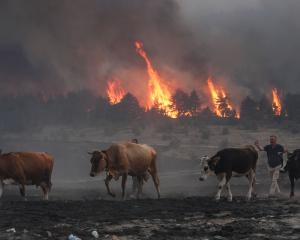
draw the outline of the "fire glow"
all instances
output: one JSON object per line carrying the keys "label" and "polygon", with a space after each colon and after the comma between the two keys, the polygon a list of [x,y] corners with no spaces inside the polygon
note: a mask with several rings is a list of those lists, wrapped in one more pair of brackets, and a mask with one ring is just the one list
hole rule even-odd
{"label": "fire glow", "polygon": [[123,98],[125,95],[125,91],[121,86],[121,84],[119,80],[111,80],[108,82],[107,91],[107,95],[110,103],[114,105],[115,104],[119,103]]}
{"label": "fire glow", "polygon": [[[228,117],[229,117],[228,113],[228,109],[231,113],[234,110],[231,103],[230,103],[227,95],[223,88],[214,84],[211,78],[210,77],[207,81],[209,92],[210,93],[213,110],[213,112],[219,117],[223,117],[221,118]],[[234,117],[239,118],[239,113],[238,115],[236,112]]]}
{"label": "fire glow", "polygon": [[[146,99],[143,104],[146,111],[153,109],[157,109],[161,113],[172,118],[177,118],[180,114],[172,98],[174,93],[175,88],[171,88],[154,67],[149,57],[143,47],[143,45],[139,40],[134,43],[137,54],[145,61],[148,78],[146,94]],[[212,78],[207,79],[208,92],[212,110],[218,118],[240,118],[239,114],[234,107],[228,96],[228,94],[224,87],[214,82]],[[110,103],[113,105],[119,103],[128,91],[123,88],[119,79],[113,79],[107,82],[107,86],[106,93]],[[193,112],[185,112],[183,116],[189,117],[193,116]],[[201,105],[199,105],[197,109],[201,110]],[[281,105],[279,109],[276,107],[281,112]]]}
{"label": "fire glow", "polygon": [[282,111],[282,106],[280,98],[278,92],[276,88],[273,88],[272,91],[272,96],[273,100],[272,105],[273,111],[276,116],[280,116]]}
{"label": "fire glow", "polygon": [[169,88],[154,68],[146,52],[144,51],[142,42],[136,41],[135,44],[136,50],[139,55],[143,58],[146,64],[147,68],[148,78],[149,76],[148,85],[148,93],[147,106],[147,110],[149,110],[154,107],[156,107],[161,110],[168,116],[172,118],[176,118],[177,116],[177,111],[172,108],[172,94]]}

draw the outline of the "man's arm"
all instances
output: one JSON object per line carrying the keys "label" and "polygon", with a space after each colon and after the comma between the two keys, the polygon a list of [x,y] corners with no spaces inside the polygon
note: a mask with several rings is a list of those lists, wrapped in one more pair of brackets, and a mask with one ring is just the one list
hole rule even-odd
{"label": "man's arm", "polygon": [[260,145],[258,140],[256,140],[254,144],[257,148],[259,151],[264,151],[264,150]]}

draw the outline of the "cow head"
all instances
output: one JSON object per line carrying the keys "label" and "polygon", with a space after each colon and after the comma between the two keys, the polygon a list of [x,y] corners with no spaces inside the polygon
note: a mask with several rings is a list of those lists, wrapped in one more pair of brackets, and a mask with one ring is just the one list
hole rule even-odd
{"label": "cow head", "polygon": [[288,158],[287,162],[287,166],[293,165],[295,167],[299,165],[300,165],[300,150],[296,150],[292,153],[288,152],[287,157]]}
{"label": "cow head", "polygon": [[90,163],[91,161],[91,167],[90,176],[93,177],[97,176],[99,174],[104,171],[107,166],[107,160],[108,162],[106,151],[95,151],[87,153],[91,155]]}
{"label": "cow head", "polygon": [[215,167],[220,158],[219,156],[215,156],[211,158],[207,157],[209,156],[204,156],[199,160],[201,161],[200,166],[200,175],[199,180],[202,181],[206,180],[208,176],[210,176],[214,174]]}
{"label": "cow head", "polygon": [[211,176],[214,172],[212,168],[210,166],[211,164],[210,163],[211,159],[207,156],[206,155],[200,158],[200,175],[199,180],[202,181],[206,180],[208,176]]}

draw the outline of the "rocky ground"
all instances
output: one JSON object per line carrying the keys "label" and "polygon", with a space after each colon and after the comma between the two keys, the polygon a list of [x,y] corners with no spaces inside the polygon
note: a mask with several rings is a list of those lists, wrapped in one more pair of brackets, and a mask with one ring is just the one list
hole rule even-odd
{"label": "rocky ground", "polygon": [[300,207],[299,200],[275,199],[258,199],[247,202],[241,198],[237,198],[231,203],[225,201],[215,202],[209,197],[190,197],[192,198],[152,200],[154,199],[118,201],[96,200],[67,201],[55,200],[46,202],[40,201],[15,201],[5,200],[1,202],[0,213],[1,217],[0,224],[0,239],[67,239],[71,233],[82,239],[95,239],[92,235],[92,231],[97,231],[100,239],[230,239],[300,239]]}

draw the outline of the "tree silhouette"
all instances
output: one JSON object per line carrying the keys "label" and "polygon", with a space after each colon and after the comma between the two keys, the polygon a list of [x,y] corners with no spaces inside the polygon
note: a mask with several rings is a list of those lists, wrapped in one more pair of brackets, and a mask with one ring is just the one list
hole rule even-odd
{"label": "tree silhouette", "polygon": [[251,98],[252,97],[247,96],[242,102],[241,104],[240,113],[241,120],[247,119],[246,120],[250,119],[257,120],[259,112],[259,110],[258,103]]}

